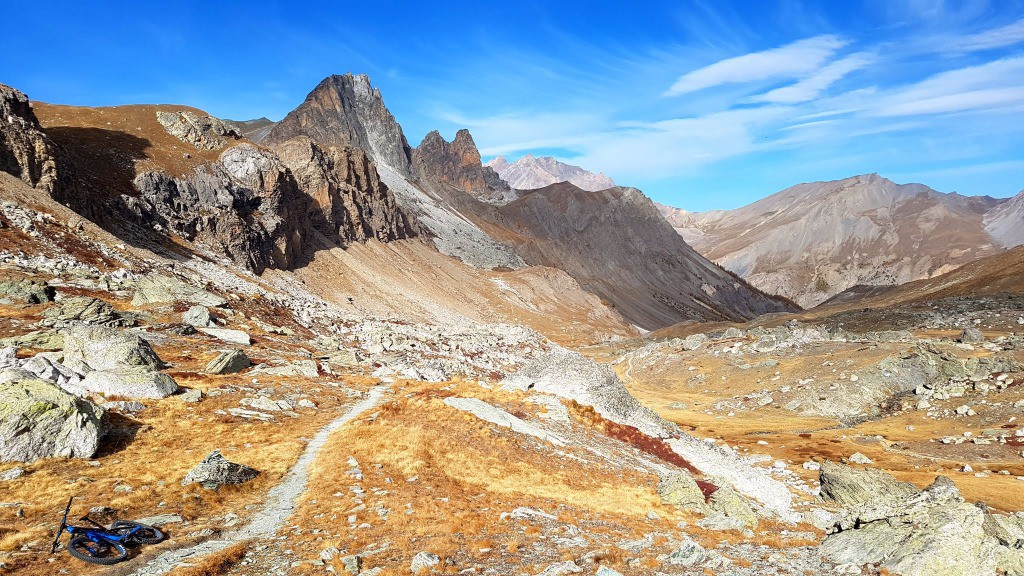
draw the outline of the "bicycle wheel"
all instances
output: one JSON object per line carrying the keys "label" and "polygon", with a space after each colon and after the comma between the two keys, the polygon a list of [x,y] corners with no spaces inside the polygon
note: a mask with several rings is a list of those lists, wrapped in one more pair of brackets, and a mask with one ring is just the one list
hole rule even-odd
{"label": "bicycle wheel", "polygon": [[74,557],[84,561],[97,564],[110,565],[123,561],[127,558],[128,553],[125,547],[119,543],[104,540],[94,541],[85,536],[76,536],[71,539],[66,550]]}
{"label": "bicycle wheel", "polygon": [[[120,520],[114,522],[111,526],[110,530],[121,535],[126,536],[125,541],[128,544],[154,544],[163,540],[167,536],[161,530],[155,527],[132,521]],[[133,534],[131,530],[135,530]]]}

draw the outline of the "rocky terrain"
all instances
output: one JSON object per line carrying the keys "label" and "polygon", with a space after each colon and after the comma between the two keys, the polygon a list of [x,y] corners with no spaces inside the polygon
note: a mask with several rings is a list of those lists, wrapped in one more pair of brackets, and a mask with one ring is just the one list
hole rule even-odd
{"label": "rocky terrain", "polygon": [[1021,196],[1007,200],[940,193],[919,184],[898,185],[875,174],[841,180],[798,185],[736,210],[692,213],[662,206],[661,212],[697,251],[767,292],[785,296],[805,307],[812,307],[855,285],[894,285],[939,275],[971,261],[1020,243]]}
{"label": "rocky terrain", "polygon": [[561,182],[568,182],[583,190],[592,191],[599,191],[617,186],[612,179],[602,173],[592,173],[579,167],[560,162],[551,157],[536,157],[528,154],[509,164],[504,157],[499,156],[487,162],[486,166],[492,169],[514,189],[527,190],[542,188]]}
{"label": "rocky terrain", "polygon": [[[852,291],[828,306],[806,312],[757,290],[694,252],[638,190],[616,187],[591,193],[566,183],[515,194],[483,167],[468,131],[449,143],[434,133],[413,151],[367,79],[347,76],[327,78],[297,111],[255,143],[255,131],[184,106],[79,107],[35,104],[11,89],[3,93],[10,114],[0,120],[0,408],[0,566],[5,574],[100,574],[154,576],[471,573],[536,575],[766,574],[1024,574],[1022,501],[1024,374],[1024,258],[1020,249],[1002,252],[947,274],[887,291]],[[99,522],[128,518],[159,526],[170,536],[111,568],[88,565],[49,549],[62,505],[75,494],[74,519],[87,511]],[[51,166],[53,178],[32,178],[34,166]]]}

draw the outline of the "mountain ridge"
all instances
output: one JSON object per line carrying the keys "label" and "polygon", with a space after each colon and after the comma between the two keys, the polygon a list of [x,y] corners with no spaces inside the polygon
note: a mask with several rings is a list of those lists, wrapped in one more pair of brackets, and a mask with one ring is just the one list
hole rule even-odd
{"label": "mountain ridge", "polygon": [[614,181],[602,173],[592,173],[580,167],[561,162],[552,157],[536,157],[528,153],[510,164],[503,156],[498,156],[484,165],[491,168],[514,189],[524,190],[541,188],[561,182],[569,182],[584,190],[597,191],[617,186]]}
{"label": "mountain ridge", "polygon": [[940,193],[922,184],[896,184],[874,173],[834,181],[799,184],[737,209],[693,213],[667,207],[659,208],[683,237],[706,256],[766,291],[787,296],[807,308],[857,284],[892,285],[934,276],[1002,249],[1002,243],[986,230],[986,218],[1010,239],[1014,228],[1005,224],[1013,215],[994,221],[987,215],[1008,201],[992,198]]}

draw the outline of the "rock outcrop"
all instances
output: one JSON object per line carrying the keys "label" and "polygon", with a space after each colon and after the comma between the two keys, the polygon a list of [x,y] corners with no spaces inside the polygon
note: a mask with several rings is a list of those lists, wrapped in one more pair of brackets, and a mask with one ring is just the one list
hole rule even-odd
{"label": "rock outcrop", "polygon": [[576,166],[560,162],[551,157],[535,157],[528,154],[510,164],[504,157],[499,156],[488,162],[485,166],[492,169],[513,188],[520,190],[529,190],[541,188],[562,182],[568,182],[583,190],[596,191],[608,189],[616,186],[615,182],[603,173],[593,173]]}
{"label": "rock outcrop", "polygon": [[57,457],[70,458],[88,458],[94,455],[107,428],[105,410],[90,401],[76,397],[62,390],[53,383],[33,378],[19,378],[0,384],[0,462],[19,461],[31,462],[43,458]]}
{"label": "rock outcrop", "polygon": [[61,172],[65,166],[58,167],[59,151],[56,146],[44,132],[33,111],[28,97],[23,93],[0,83],[0,171],[10,173],[32,186],[46,191],[57,198],[61,193],[60,188],[67,185],[67,180]]}
{"label": "rock outcrop", "polygon": [[213,116],[197,114],[189,109],[175,112],[160,111],[156,113],[158,122],[172,135],[184,142],[194,145],[198,150],[216,150],[228,145],[231,141],[241,138],[242,134],[234,127]]}
{"label": "rock outcrop", "polygon": [[28,279],[20,280],[8,280],[0,281],[0,302],[30,304],[39,304],[52,301],[55,296],[55,289],[47,285],[47,283]]}
{"label": "rock outcrop", "polygon": [[217,307],[226,304],[227,300],[217,295],[189,284],[177,278],[157,273],[152,273],[139,277],[136,283],[136,291],[131,302],[132,306],[139,306],[179,302],[183,302],[199,306],[210,307]]}
{"label": "rock outcrop", "polygon": [[349,146],[321,148],[308,137],[301,136],[278,145],[276,150],[282,161],[291,171],[301,188],[311,199],[309,221],[325,238],[343,245],[373,239],[388,241],[409,238],[415,235],[414,228],[406,214],[398,207],[394,196],[386,185],[381,181],[375,165],[362,149]]}
{"label": "rock outcrop", "polygon": [[288,270],[301,263],[308,229],[308,197],[303,194],[291,173],[273,153],[249,144],[241,144],[224,150],[218,162],[198,166],[192,174],[182,177],[174,177],[159,171],[141,173],[134,182],[140,197],[128,199],[128,205],[143,221],[158,225],[258,273],[269,267]]}
{"label": "rock outcrop", "polygon": [[413,165],[414,173],[433,182],[447,184],[457,189],[471,194],[475,197],[489,203],[501,205],[515,199],[517,195],[490,167],[481,165],[481,157],[473,139],[468,130],[463,129],[458,131],[454,140],[450,144],[436,131],[430,132],[413,152]]}
{"label": "rock outcrop", "polygon": [[400,126],[385,106],[379,90],[371,86],[370,79],[365,75],[344,74],[328,76],[309,94],[304,102],[273,127],[261,143],[275,146],[299,136],[307,136],[321,146],[341,148],[347,146],[362,148],[378,165],[384,164],[408,176],[411,172],[411,149]]}
{"label": "rock outcrop", "polygon": [[941,475],[927,488],[920,490],[896,480],[883,472],[874,472],[869,476],[843,465],[829,465],[821,468],[822,485],[853,486],[866,478],[874,489],[882,490],[842,490],[840,503],[848,509],[839,516],[821,547],[823,553],[838,564],[874,565],[904,576],[960,576],[995,575],[998,571],[1015,573],[1020,561],[1022,541],[1014,537],[1003,525],[1007,518],[990,514],[984,508],[965,502],[955,484]]}

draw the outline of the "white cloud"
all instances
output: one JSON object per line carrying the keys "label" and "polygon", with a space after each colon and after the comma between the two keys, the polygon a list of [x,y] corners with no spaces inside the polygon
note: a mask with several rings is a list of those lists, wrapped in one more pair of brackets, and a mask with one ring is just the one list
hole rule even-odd
{"label": "white cloud", "polygon": [[928,114],[1011,108],[1018,108],[1024,100],[1024,57],[1002,59],[976,66],[940,73],[915,84],[894,90],[873,103],[869,113],[876,116],[894,116]]}
{"label": "white cloud", "polygon": [[1024,18],[1009,25],[964,37],[955,43],[955,48],[964,51],[975,51],[986,50],[1011,46],[1024,41]]}
{"label": "white cloud", "polygon": [[728,83],[740,83],[777,78],[798,78],[817,69],[848,42],[834,35],[822,35],[791,43],[785,46],[723,60],[680,76],[664,95],[669,96],[677,96]]}
{"label": "white cloud", "polygon": [[784,103],[796,103],[809,101],[814,99],[836,82],[852,72],[867,66],[874,61],[874,55],[862,51],[830,63],[819,70],[813,75],[794,84],[772,90],[766,93],[749,98],[749,102]]}

